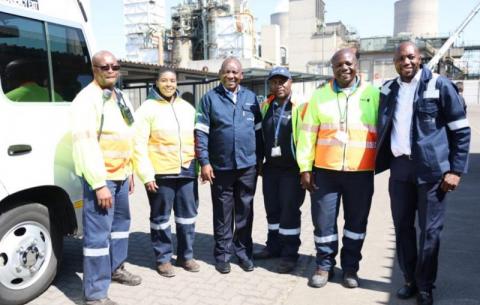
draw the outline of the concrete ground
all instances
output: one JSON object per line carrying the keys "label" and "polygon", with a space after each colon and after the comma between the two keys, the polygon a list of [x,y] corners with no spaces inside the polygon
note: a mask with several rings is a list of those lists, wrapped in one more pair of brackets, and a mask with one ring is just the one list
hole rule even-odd
{"label": "concrete ground", "polygon": [[[415,304],[414,300],[399,301],[395,296],[395,292],[402,283],[402,277],[396,261],[394,232],[390,212],[387,185],[389,177],[387,173],[376,176],[375,192],[359,275],[361,279],[361,287],[357,289],[346,289],[340,284],[341,270],[337,269],[337,274],[334,280],[321,289],[307,287],[308,278],[314,270],[314,248],[309,195],[302,207],[302,245],[300,251],[301,255],[298,266],[292,274],[277,274],[274,269],[279,260],[257,261],[254,272],[246,273],[234,263],[230,274],[222,275],[215,271],[213,258],[212,213],[209,187],[205,185],[200,186],[200,205],[194,254],[202,267],[201,272],[193,274],[176,267],[177,276],[169,279],[159,276],[156,272],[149,234],[149,207],[143,187],[138,187],[131,199],[132,224],[127,269],[143,277],[142,286],[133,287],[111,284],[110,297],[123,305],[156,304],[241,305],[305,305],[314,304],[337,305],[364,305],[375,304],[404,305]],[[470,173],[462,178],[460,187],[449,195],[447,218],[443,232],[438,275],[434,297],[437,305],[480,305],[480,153],[480,106],[469,106],[468,115],[472,130]],[[66,239],[63,262],[57,278],[47,291],[29,304],[33,305],[82,304],[82,241],[74,239]],[[255,214],[253,236],[255,247],[260,247],[266,240],[266,223],[260,179],[255,200]],[[343,217],[339,215],[339,225],[341,229]]]}

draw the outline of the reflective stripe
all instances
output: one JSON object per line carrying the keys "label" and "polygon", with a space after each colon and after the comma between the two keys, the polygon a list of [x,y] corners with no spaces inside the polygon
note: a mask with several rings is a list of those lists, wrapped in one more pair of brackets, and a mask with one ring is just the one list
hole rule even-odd
{"label": "reflective stripe", "polygon": [[78,132],[74,133],[72,137],[72,141],[75,142],[82,140],[89,139],[96,139],[96,135],[89,131],[81,131],[83,132]]}
{"label": "reflective stripe", "polygon": [[111,232],[111,239],[124,239],[129,237],[129,232],[127,231],[123,232]]}
{"label": "reflective stripe", "polygon": [[179,145],[175,145],[169,146],[154,144],[149,144],[148,147],[149,151],[154,152],[163,153],[178,152],[179,150]]}
{"label": "reflective stripe", "polygon": [[[348,129],[352,131],[366,131],[374,133],[376,133],[376,127],[375,125],[365,124],[357,123],[359,124],[350,124],[348,125]],[[320,125],[320,129],[327,130],[339,130],[340,128],[340,124],[336,123],[321,123]]]}
{"label": "reflective stripe", "polygon": [[129,159],[131,156],[131,152],[129,151],[115,151],[106,150],[102,151],[102,153],[105,158],[118,159]]}
{"label": "reflective stripe", "polygon": [[386,85],[382,86],[381,90],[381,94],[388,95],[390,92],[391,91],[390,86],[392,84],[393,80],[391,80],[384,84]]}
{"label": "reflective stripe", "polygon": [[436,88],[436,83],[439,76],[438,74],[434,73],[432,75],[432,79],[428,82],[427,89],[424,93],[423,96],[424,99],[431,98],[439,98],[440,96],[439,90],[437,89]]}
{"label": "reflective stripe", "polygon": [[301,129],[303,131],[311,132],[314,133],[318,132],[319,125],[302,124]]}
{"label": "reflective stripe", "polygon": [[261,129],[262,129],[262,123],[260,122],[261,123],[257,123],[255,126],[255,130],[257,131]]}
{"label": "reflective stripe", "polygon": [[168,222],[161,224],[156,224],[152,222],[150,222],[150,228],[154,230],[164,230],[168,228],[169,226],[170,228],[170,223]]}
{"label": "reflective stripe", "polygon": [[208,134],[209,134],[209,126],[205,125],[207,124],[200,123],[196,123],[194,129],[196,129],[204,132]]}
{"label": "reflective stripe", "polygon": [[314,238],[315,243],[326,243],[339,240],[338,239],[338,234],[335,234],[327,236],[319,237],[315,235]]}
{"label": "reflective stripe", "polygon": [[268,224],[268,230],[279,230],[279,228],[280,224],[278,223],[274,224]]}
{"label": "reflective stripe", "polygon": [[125,134],[115,133],[108,134],[106,133],[102,133],[101,138],[101,140],[118,141],[128,141],[132,139],[133,135],[130,133],[123,133]]}
{"label": "reflective stripe", "polygon": [[447,124],[449,129],[453,131],[453,130],[457,130],[462,128],[469,127],[469,123],[467,119],[466,118],[451,122]]}
{"label": "reflective stripe", "polygon": [[105,247],[107,248],[100,248],[96,249],[90,248],[83,248],[83,255],[86,256],[92,257],[105,256],[109,255],[109,247]]}
{"label": "reflective stripe", "polygon": [[196,220],[196,217],[188,218],[175,217],[175,222],[179,224],[194,224]]}
{"label": "reflective stripe", "polygon": [[[347,146],[351,147],[360,148],[376,148],[376,142],[366,141],[368,142],[362,141],[348,141]],[[344,143],[337,139],[318,139],[317,141],[317,145],[326,146],[342,146],[345,144]]]}
{"label": "reflective stripe", "polygon": [[363,240],[365,238],[366,234],[367,233],[357,233],[344,229],[344,236],[351,239],[356,240]]}
{"label": "reflective stripe", "polygon": [[295,235],[299,235],[301,232],[301,228],[299,227],[300,228],[290,229],[286,229],[280,228],[279,230],[279,234],[286,235],[286,236]]}

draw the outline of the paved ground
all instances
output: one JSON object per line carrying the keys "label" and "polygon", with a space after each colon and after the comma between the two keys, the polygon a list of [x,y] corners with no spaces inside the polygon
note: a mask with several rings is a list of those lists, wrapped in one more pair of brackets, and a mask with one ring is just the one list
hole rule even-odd
{"label": "paved ground", "polygon": [[[394,233],[390,214],[386,173],[376,177],[375,193],[360,270],[361,288],[353,290],[344,289],[340,283],[340,269],[333,282],[320,289],[309,288],[306,281],[314,269],[314,249],[309,197],[303,204],[301,256],[298,267],[293,274],[284,275],[274,272],[277,260],[256,262],[255,272],[245,273],[234,263],[231,274],[221,275],[214,270],[212,255],[213,240],[212,233],[212,215],[209,189],[206,185],[200,188],[201,198],[195,247],[195,254],[202,268],[199,273],[193,274],[177,268],[177,276],[171,279],[163,278],[156,273],[149,237],[148,204],[144,190],[139,188],[130,200],[133,217],[127,268],[143,277],[143,285],[136,287],[129,287],[113,284],[110,289],[110,297],[124,305],[154,304],[243,305],[296,305],[323,304],[327,305],[372,304],[406,305],[414,304],[414,300],[402,301],[396,299],[395,292],[402,282],[395,255]],[[480,106],[470,106],[469,119],[472,126],[472,150],[469,175],[464,176],[461,186],[450,197],[440,257],[440,266],[435,294],[436,305],[480,305],[480,226],[480,190]],[[29,305],[82,304],[81,284],[82,272],[82,240],[67,239],[65,243],[65,258],[58,276],[51,287]],[[257,192],[255,199],[255,215],[253,236],[256,248],[265,242],[266,235],[266,223],[261,192]]]}

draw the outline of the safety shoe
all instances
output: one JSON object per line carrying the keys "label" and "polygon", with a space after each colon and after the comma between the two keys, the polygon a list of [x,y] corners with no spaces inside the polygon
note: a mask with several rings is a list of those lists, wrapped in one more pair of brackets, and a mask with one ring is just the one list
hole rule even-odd
{"label": "safety shoe", "polygon": [[433,305],[433,298],[432,291],[430,290],[428,291],[419,291],[417,295],[417,305]]}
{"label": "safety shoe", "polygon": [[418,291],[418,289],[415,283],[411,282],[406,282],[397,292],[397,297],[400,299],[408,299],[414,296]]}
{"label": "safety shoe", "polygon": [[187,271],[192,272],[199,272],[200,268],[200,266],[194,259],[190,259],[186,260],[180,259],[177,258],[176,263],[177,266],[181,267]]}
{"label": "safety shoe", "polygon": [[253,271],[254,269],[254,264],[252,260],[248,259],[244,260],[240,259],[239,261],[239,265],[244,271],[249,272]]}
{"label": "safety shoe", "polygon": [[175,276],[175,272],[173,267],[171,263],[169,262],[165,262],[167,263],[161,263],[157,265],[157,272],[161,275],[165,277],[173,277]]}
{"label": "safety shoe", "polygon": [[84,304],[87,305],[118,305],[118,303],[108,298],[103,298],[105,299],[91,300],[85,300]]}
{"label": "safety shoe", "polygon": [[289,273],[295,269],[297,263],[296,262],[296,261],[282,259],[279,264],[277,268],[277,272],[280,273],[284,274],[285,273]]}
{"label": "safety shoe", "polygon": [[317,268],[315,272],[310,279],[308,283],[310,287],[319,288],[324,287],[331,278],[333,278],[334,273],[333,269],[330,271],[323,270],[319,268]]}
{"label": "safety shoe", "polygon": [[355,288],[359,287],[359,280],[358,276],[356,272],[349,271],[345,271],[343,275],[343,283],[344,287],[349,288]]}
{"label": "safety shoe", "polygon": [[124,265],[122,265],[118,268],[112,273],[111,280],[118,283],[130,286],[136,286],[140,284],[141,284],[142,280],[140,276],[134,275],[125,269]]}
{"label": "safety shoe", "polygon": [[215,268],[219,273],[224,274],[230,273],[231,269],[230,263],[228,262],[216,262],[215,267]]}

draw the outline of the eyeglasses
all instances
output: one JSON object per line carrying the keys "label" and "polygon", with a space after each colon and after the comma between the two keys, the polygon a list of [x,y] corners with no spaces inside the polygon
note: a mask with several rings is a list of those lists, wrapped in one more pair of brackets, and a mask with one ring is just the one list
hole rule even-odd
{"label": "eyeglasses", "polygon": [[120,65],[116,64],[118,65],[111,64],[108,64],[104,65],[94,65],[94,67],[96,67],[103,71],[109,71],[111,68],[113,71],[117,71],[120,70]]}

